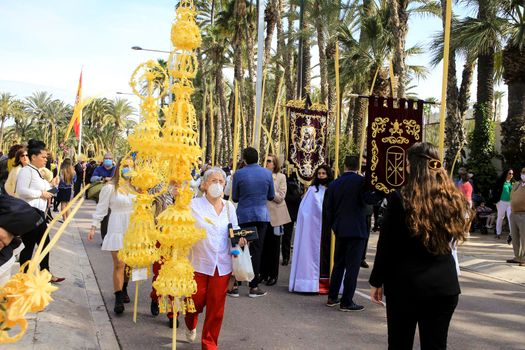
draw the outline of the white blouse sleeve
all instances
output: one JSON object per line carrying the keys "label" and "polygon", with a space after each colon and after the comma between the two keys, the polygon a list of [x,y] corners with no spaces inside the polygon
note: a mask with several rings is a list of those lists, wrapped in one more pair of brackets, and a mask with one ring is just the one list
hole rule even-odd
{"label": "white blouse sleeve", "polygon": [[234,205],[231,201],[226,201],[226,205],[228,205],[229,209],[229,220],[232,225],[234,229],[239,229],[238,220],[236,212],[236,209]]}
{"label": "white blouse sleeve", "polygon": [[110,206],[110,202],[111,198],[114,193],[114,187],[112,184],[108,184],[103,186],[99,195],[99,201],[93,214],[93,220],[92,225],[98,228],[100,225],[100,223],[108,213],[108,210]]}
{"label": "white blouse sleeve", "polygon": [[[42,195],[42,191],[30,188],[31,183],[31,179],[33,170],[29,167],[23,167],[20,171],[17,177],[16,192],[19,198],[26,200],[31,200],[40,198]],[[37,176],[39,175],[34,175]]]}

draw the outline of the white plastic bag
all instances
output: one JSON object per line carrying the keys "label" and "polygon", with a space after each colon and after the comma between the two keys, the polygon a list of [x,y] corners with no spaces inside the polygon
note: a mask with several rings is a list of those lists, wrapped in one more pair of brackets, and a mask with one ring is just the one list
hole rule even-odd
{"label": "white plastic bag", "polygon": [[254,273],[248,246],[245,246],[244,249],[240,248],[237,244],[236,249],[240,251],[239,255],[236,257],[232,257],[232,268],[234,277],[238,281],[251,281],[255,277]]}

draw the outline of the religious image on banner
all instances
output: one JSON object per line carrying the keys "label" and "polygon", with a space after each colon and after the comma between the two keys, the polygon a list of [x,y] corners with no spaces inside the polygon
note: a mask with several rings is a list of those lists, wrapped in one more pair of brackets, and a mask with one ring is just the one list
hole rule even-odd
{"label": "religious image on banner", "polygon": [[423,100],[416,101],[403,99],[398,100],[398,107],[394,108],[394,99],[370,96],[368,110],[367,151],[366,176],[367,183],[371,189],[381,191],[387,194],[401,187],[405,183],[407,159],[406,150],[415,143],[422,141],[423,131],[422,125],[423,117]]}
{"label": "religious image on banner", "polygon": [[307,108],[305,101],[288,101],[287,106],[290,121],[289,136],[289,160],[296,170],[299,180],[307,185],[313,178],[315,171],[319,165],[325,164],[325,150],[326,134],[328,111],[325,105],[314,104]]}

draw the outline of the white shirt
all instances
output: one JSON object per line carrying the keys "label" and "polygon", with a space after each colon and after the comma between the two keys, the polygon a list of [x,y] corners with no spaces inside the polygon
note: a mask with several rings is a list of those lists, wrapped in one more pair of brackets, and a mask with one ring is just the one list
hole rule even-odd
{"label": "white shirt", "polygon": [[45,212],[47,207],[48,200],[41,198],[42,193],[51,189],[50,183],[43,178],[37,168],[30,164],[21,169],[17,177],[16,189],[16,193],[18,197],[26,202],[33,207]]}
{"label": "white shirt", "polygon": [[230,254],[231,242],[228,236],[228,224],[231,223],[234,228],[238,229],[238,223],[235,208],[231,202],[223,200],[224,207],[221,213],[217,214],[214,207],[205,196],[197,198],[194,198],[191,202],[192,213],[197,221],[195,226],[206,230],[206,237],[194,245],[192,252],[192,264],[196,272],[211,276],[215,275],[215,268],[221,277],[232,272],[232,258]]}

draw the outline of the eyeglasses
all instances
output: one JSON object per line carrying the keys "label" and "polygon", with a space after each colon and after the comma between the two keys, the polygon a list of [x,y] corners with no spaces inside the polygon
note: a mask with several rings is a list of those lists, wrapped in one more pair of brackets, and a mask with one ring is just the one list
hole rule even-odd
{"label": "eyeglasses", "polygon": [[20,157],[28,157],[28,154],[24,154]]}

